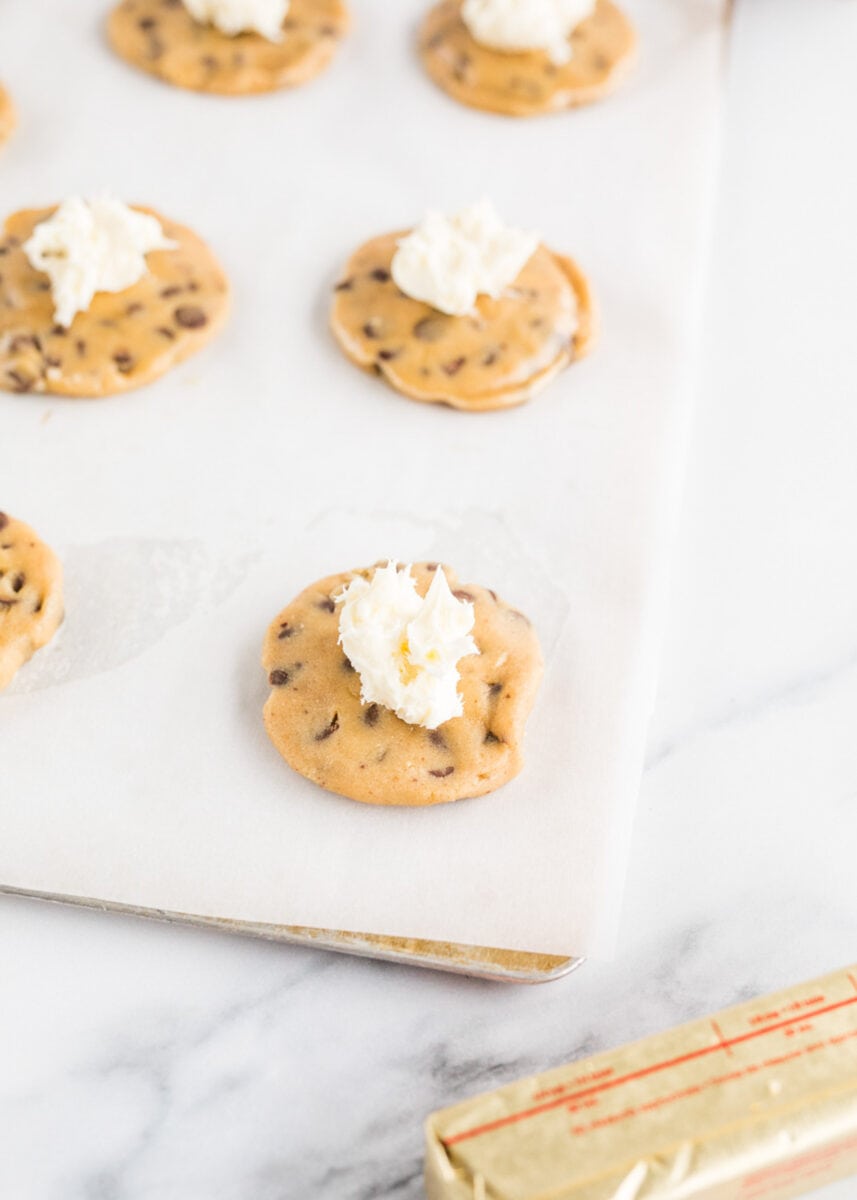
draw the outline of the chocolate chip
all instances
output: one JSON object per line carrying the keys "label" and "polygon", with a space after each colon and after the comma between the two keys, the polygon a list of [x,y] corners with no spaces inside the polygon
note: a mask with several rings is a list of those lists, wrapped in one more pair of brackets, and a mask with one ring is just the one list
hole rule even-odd
{"label": "chocolate chip", "polygon": [[466,590],[462,589],[458,589],[453,592],[453,594],[457,599],[465,601],[474,602],[475,600],[475,596]]}
{"label": "chocolate chip", "polygon": [[278,634],[278,639],[283,640],[293,636],[296,631],[287,621],[280,624],[280,631]]}
{"label": "chocolate chip", "polygon": [[402,352],[398,349],[383,349],[378,352],[378,359],[385,361],[390,361],[396,358]]}
{"label": "chocolate chip", "polygon": [[15,370],[6,370],[6,377],[11,380],[13,385],[13,391],[22,394],[28,392],[34,384],[35,380]]}
{"label": "chocolate chip", "polygon": [[447,745],[443,736],[439,730],[431,730],[428,735],[430,741],[436,746],[442,748],[446,748]]}
{"label": "chocolate chip", "polygon": [[113,360],[121,374],[128,374],[133,368],[136,362],[128,350],[120,350],[113,354]]}
{"label": "chocolate chip", "polygon": [[179,326],[186,328],[199,328],[207,324],[207,317],[203,310],[196,306],[179,306],[174,313],[174,319]]}
{"label": "chocolate chip", "polygon": [[138,26],[142,31],[150,30],[158,24],[154,17],[143,17],[138,20]]}
{"label": "chocolate chip", "polygon": [[319,742],[325,740],[338,730],[339,726],[339,720],[338,713],[335,712],[328,726],[319,733],[315,735],[315,741]]}
{"label": "chocolate chip", "polygon": [[270,672],[269,677],[269,682],[271,686],[282,686],[288,683],[290,678],[290,674],[288,670],[282,669],[275,669]]}
{"label": "chocolate chip", "polygon": [[442,368],[445,373],[450,376],[456,375],[464,365],[466,361],[466,357],[460,356],[442,365]]}
{"label": "chocolate chip", "polygon": [[156,327],[155,331],[169,340],[174,340],[176,335],[172,329],[163,326],[161,327]]}
{"label": "chocolate chip", "polygon": [[454,78],[460,82],[464,82],[467,77],[469,68],[472,60],[469,55],[465,53],[460,53],[452,69],[452,74]]}
{"label": "chocolate chip", "polygon": [[76,339],[75,345],[78,355],[82,357],[86,354],[87,346],[85,339]]}
{"label": "chocolate chip", "polygon": [[46,355],[44,360],[47,367],[58,368],[62,365],[62,360],[58,356]]}
{"label": "chocolate chip", "polygon": [[142,303],[138,302],[133,302],[126,307],[126,315],[132,315],[143,310],[144,307]]}
{"label": "chocolate chip", "polygon": [[37,351],[41,351],[41,343],[38,337],[33,334],[20,334],[13,337],[10,342],[8,348],[13,353],[23,349],[28,346],[33,346]]}
{"label": "chocolate chip", "polygon": [[376,725],[380,716],[380,710],[379,705],[375,703],[371,703],[367,707],[363,716],[364,721],[367,725],[372,726]]}
{"label": "chocolate chip", "polygon": [[419,320],[413,327],[413,335],[421,340],[429,342],[436,342],[444,335],[447,329],[447,322],[444,318],[435,316],[428,316]]}
{"label": "chocolate chip", "polygon": [[335,612],[336,606],[334,601],[330,596],[317,603],[317,609],[331,613]]}
{"label": "chocolate chip", "polygon": [[63,327],[59,325],[55,325],[50,331],[51,336],[62,337],[67,336],[67,330]]}
{"label": "chocolate chip", "polygon": [[484,744],[489,744],[502,743],[502,739],[500,738],[490,730],[487,730],[484,739]]}
{"label": "chocolate chip", "polygon": [[491,366],[497,361],[498,353],[496,350],[490,350],[483,355],[481,362],[483,366]]}
{"label": "chocolate chip", "polygon": [[159,294],[161,298],[170,298],[180,294],[183,290],[181,286],[176,285],[172,285],[161,290]]}
{"label": "chocolate chip", "polygon": [[342,668],[345,673],[351,674],[355,673],[355,669],[353,665],[346,655],[343,659],[342,664]]}
{"label": "chocolate chip", "polygon": [[389,271],[383,268],[377,268],[371,271],[370,276],[373,280],[382,283],[388,282],[391,277]]}
{"label": "chocolate chip", "polygon": [[12,579],[11,583],[12,591],[16,594],[22,590],[25,582],[25,576],[23,573],[19,573]]}
{"label": "chocolate chip", "polygon": [[425,564],[426,569],[433,572],[437,570],[440,564],[436,562],[429,562]]}
{"label": "chocolate chip", "polygon": [[10,599],[0,598],[0,609],[7,609],[12,607],[18,603],[18,599]]}
{"label": "chocolate chip", "polygon": [[494,682],[489,684],[489,695],[492,697],[497,697],[502,693],[504,684],[500,682]]}
{"label": "chocolate chip", "polygon": [[434,777],[439,778],[445,778],[451,775],[455,770],[454,766],[450,766],[440,769],[429,770],[429,774]]}
{"label": "chocolate chip", "polygon": [[9,518],[7,514],[3,512],[0,512],[0,530],[4,529],[9,523]]}
{"label": "chocolate chip", "polygon": [[338,282],[333,289],[337,292],[347,291],[352,290],[354,279],[350,278]]}
{"label": "chocolate chip", "polygon": [[365,337],[371,339],[376,339],[381,335],[382,323],[378,318],[373,318],[364,324],[362,330]]}

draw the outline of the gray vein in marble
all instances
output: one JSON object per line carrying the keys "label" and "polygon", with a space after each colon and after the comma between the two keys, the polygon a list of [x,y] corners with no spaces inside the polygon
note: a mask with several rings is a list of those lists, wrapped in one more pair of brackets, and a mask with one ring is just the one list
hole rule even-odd
{"label": "gray vein in marble", "polygon": [[715,712],[704,720],[656,744],[646,756],[645,771],[653,771],[698,739],[738,726],[762,716],[770,710],[785,704],[800,704],[810,701],[825,689],[843,681],[857,669],[857,649],[851,649],[846,655],[823,668],[805,672],[749,695]]}

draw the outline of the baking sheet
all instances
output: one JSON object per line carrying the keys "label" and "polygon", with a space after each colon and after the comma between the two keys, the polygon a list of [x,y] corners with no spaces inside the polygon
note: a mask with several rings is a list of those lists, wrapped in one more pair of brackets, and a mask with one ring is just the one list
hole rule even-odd
{"label": "baking sheet", "polygon": [[[464,110],[424,78],[412,50],[421,1],[354,0],[354,30],[327,76],[296,92],[237,101],[182,93],[136,73],[112,56],[101,38],[102,2],[46,0],[0,8],[1,70],[21,109],[20,129],[0,162],[1,211],[107,188],[192,225],[215,247],[234,283],[234,318],[217,344],[149,389],[103,402],[0,396],[1,506],[30,523],[63,554],[69,615],[60,635],[0,698],[0,884],[236,921],[342,929],[556,954],[611,953],[655,676],[659,631],[691,398],[689,389],[716,140],[724,14],[717,0],[628,0],[642,37],[642,61],[632,82],[609,102],[575,114],[519,123]],[[524,774],[494,796],[429,810],[374,810],[322,792],[289,771],[267,740],[259,714],[268,688],[258,660],[265,625],[307,581],[386,556],[450,561],[463,579],[491,585],[535,620],[547,659],[547,674],[530,725]],[[510,222],[539,229],[548,244],[575,256],[590,274],[601,304],[603,333],[594,358],[570,369],[532,404],[507,414],[469,415],[409,403],[344,361],[325,329],[330,287],[350,250],[372,234],[417,220],[427,204],[452,209],[487,193]]]}

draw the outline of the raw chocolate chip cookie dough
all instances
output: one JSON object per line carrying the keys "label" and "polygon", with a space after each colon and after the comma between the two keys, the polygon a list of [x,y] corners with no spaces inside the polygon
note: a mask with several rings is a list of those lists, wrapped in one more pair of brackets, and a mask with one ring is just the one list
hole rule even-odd
{"label": "raw chocolate chip cookie dough", "polygon": [[521,771],[524,728],[544,669],[537,637],[528,619],[484,586],[458,584],[451,569],[426,562],[408,568],[391,564],[329,576],[306,589],[276,617],[267,634],[262,657],[272,691],[263,711],[266,728],[278,751],[294,769],[326,789],[369,804],[423,806],[477,796],[498,788]]}
{"label": "raw chocolate chip cookie dough", "polygon": [[[62,263],[81,266],[81,273],[98,270],[97,292],[69,300],[70,281],[61,281],[52,294],[51,276],[33,266],[27,251],[38,227],[61,210],[49,209],[20,211],[7,219],[0,243],[0,388],[17,393],[50,393],[73,397],[102,397],[129,390],[150,382],[204,346],[220,330],[228,311],[228,282],[210,250],[195,233],[144,208],[127,209],[117,201],[104,200],[68,202],[71,224],[58,232],[56,244],[47,240],[33,256],[50,268]],[[90,214],[98,204],[111,206],[107,216],[134,219],[137,213],[157,223],[157,241],[120,243],[115,222],[102,228]],[[140,260],[141,275],[130,286],[120,287],[124,280],[136,277],[136,270],[117,278],[116,271],[127,267],[129,253]],[[153,244],[166,247],[141,253],[140,247]]]}
{"label": "raw chocolate chip cookie dough", "polygon": [[[295,0],[280,6],[285,14],[267,37],[254,26],[229,34],[211,20],[195,19],[191,11],[210,12],[213,17],[230,16],[228,4],[204,3],[186,4],[181,0],[124,0],[109,14],[108,37],[115,51],[127,62],[173,85],[198,91],[234,95],[260,93],[301,84],[321,73],[331,60],[339,42],[348,30],[348,12],[343,0]],[[220,20],[228,28],[235,28],[241,21]]]}
{"label": "raw chocolate chip cookie dough", "polygon": [[[347,357],[362,369],[380,374],[401,393],[414,400],[443,403],[462,410],[483,411],[511,407],[533,398],[564,368],[589,352],[594,332],[593,302],[586,278],[571,259],[547,249],[535,237],[512,249],[500,240],[509,230],[493,231],[494,211],[480,204],[449,220],[433,215],[414,233],[392,233],[376,237],[359,248],[346,264],[335,287],[330,327]],[[444,284],[459,285],[466,274],[460,262],[472,251],[479,257],[467,295],[444,294]],[[406,242],[417,240],[416,254],[408,258]],[[460,226],[464,217],[470,218],[463,233]]]}
{"label": "raw chocolate chip cookie dough", "polygon": [[464,105],[509,116],[537,115],[593,102],[615,90],[636,58],[636,35],[627,18],[611,0],[596,0],[590,13],[568,34],[568,54],[552,54],[544,49],[504,49],[477,40],[463,17],[464,0],[441,0],[427,15],[420,33],[420,50],[428,74],[446,92]]}
{"label": "raw chocolate chip cookie dough", "polygon": [[6,142],[13,132],[16,122],[16,112],[10,96],[0,84],[0,147]]}
{"label": "raw chocolate chip cookie dough", "polygon": [[61,565],[55,555],[27,525],[0,512],[0,690],[6,687],[21,666],[40,648],[50,641],[62,621],[63,611]]}

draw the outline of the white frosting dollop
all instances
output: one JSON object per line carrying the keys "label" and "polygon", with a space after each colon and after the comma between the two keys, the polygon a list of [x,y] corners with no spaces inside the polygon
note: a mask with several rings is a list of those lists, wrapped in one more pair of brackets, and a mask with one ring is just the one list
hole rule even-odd
{"label": "white frosting dollop", "polygon": [[410,565],[399,570],[395,562],[376,569],[370,581],[357,575],[340,594],[339,642],[361,679],[361,699],[364,704],[376,703],[391,709],[405,722],[433,729],[462,713],[462,700],[457,688],[459,658],[480,652],[470,634],[474,623],[473,604],[453,597],[443,570],[439,566],[424,599],[417,592]]}
{"label": "white frosting dollop", "polygon": [[256,32],[272,42],[280,42],[283,36],[282,26],[289,7],[289,0],[183,0],[184,6],[196,22],[203,24],[211,24],[227,36],[235,36],[243,32]]}
{"label": "white frosting dollop", "polygon": [[572,58],[572,48],[569,39],[574,29],[594,12],[595,0],[465,0],[460,15],[474,39],[485,46],[504,52],[539,50],[546,52],[554,64],[562,65]]}
{"label": "white frosting dollop", "polygon": [[151,251],[176,248],[177,243],[165,237],[159,221],[153,216],[135,211],[111,196],[101,195],[88,200],[76,196],[66,199],[49,218],[37,224],[23,249],[31,265],[49,276],[54,304],[54,319],[59,326],[69,327],[76,313],[87,309],[96,293],[101,291],[120,292],[136,283],[148,271],[145,255]]}
{"label": "white frosting dollop", "polygon": [[398,243],[391,267],[393,279],[402,292],[449,315],[463,315],[472,311],[478,295],[483,294],[496,298],[514,281],[539,244],[539,235],[505,226],[490,201],[484,199],[452,216],[430,211],[421,224]]}

